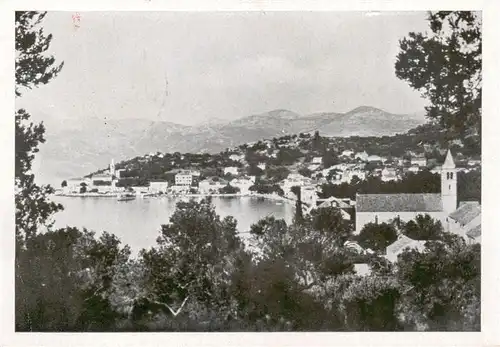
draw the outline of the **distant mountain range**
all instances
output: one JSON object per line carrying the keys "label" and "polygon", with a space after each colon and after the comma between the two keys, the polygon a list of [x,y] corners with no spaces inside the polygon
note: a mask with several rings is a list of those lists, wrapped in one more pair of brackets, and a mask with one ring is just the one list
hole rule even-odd
{"label": "distant mountain range", "polygon": [[362,106],[346,113],[318,113],[304,116],[287,110],[280,109],[227,122],[220,121],[210,122],[196,126],[187,126],[169,122],[138,119],[109,120],[97,118],[91,118],[77,122],[68,120],[60,121],[45,121],[47,143],[41,145],[35,168],[40,182],[56,184],[59,180],[85,174],[106,166],[112,157],[117,161],[144,155],[150,152],[217,152],[244,143],[291,134],[319,131],[322,136],[346,137],[355,135],[362,136],[382,136],[405,132],[426,122],[422,114],[395,115],[373,107]]}

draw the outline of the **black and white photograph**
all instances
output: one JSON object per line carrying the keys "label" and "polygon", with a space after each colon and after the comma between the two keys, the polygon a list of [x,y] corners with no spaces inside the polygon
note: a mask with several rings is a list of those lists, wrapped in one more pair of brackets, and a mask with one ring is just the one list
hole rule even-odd
{"label": "black and white photograph", "polygon": [[156,11],[20,10],[12,12],[15,40],[15,189],[14,331],[18,333],[55,332],[77,333],[214,332],[481,332],[482,326],[481,293],[483,10],[374,11]]}

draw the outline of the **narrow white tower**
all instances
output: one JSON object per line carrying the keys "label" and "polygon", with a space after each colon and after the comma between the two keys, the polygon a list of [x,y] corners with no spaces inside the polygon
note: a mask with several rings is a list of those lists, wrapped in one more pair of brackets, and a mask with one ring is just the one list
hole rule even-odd
{"label": "narrow white tower", "polygon": [[111,161],[109,169],[110,175],[113,176],[115,175],[115,170],[114,159],[111,159]]}
{"label": "narrow white tower", "polygon": [[442,167],[441,176],[441,194],[442,198],[443,210],[447,215],[456,210],[457,206],[457,173],[455,164],[450,150],[448,150],[444,163]]}

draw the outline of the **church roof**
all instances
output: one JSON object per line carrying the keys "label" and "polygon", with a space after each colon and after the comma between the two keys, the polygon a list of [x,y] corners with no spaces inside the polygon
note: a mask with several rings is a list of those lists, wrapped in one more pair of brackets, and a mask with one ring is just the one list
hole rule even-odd
{"label": "church roof", "polygon": [[450,150],[448,150],[444,163],[442,166],[443,169],[452,169],[456,168],[452,155]]}
{"label": "church roof", "polygon": [[443,211],[441,194],[433,194],[425,193],[423,194],[360,194],[356,196],[356,211],[359,212],[439,212]]}
{"label": "church roof", "polygon": [[468,202],[462,203],[460,207],[450,214],[448,217],[456,221],[462,225],[466,225],[474,219],[481,214],[481,210],[479,202],[472,201]]}

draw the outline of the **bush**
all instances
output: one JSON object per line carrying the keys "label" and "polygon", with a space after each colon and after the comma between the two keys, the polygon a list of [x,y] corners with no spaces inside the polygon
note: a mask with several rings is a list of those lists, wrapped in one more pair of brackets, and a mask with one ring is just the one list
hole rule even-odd
{"label": "bush", "polygon": [[382,223],[378,224],[374,223],[367,223],[363,228],[360,233],[357,237],[359,244],[364,248],[370,248],[373,250],[380,252],[384,252],[387,246],[388,246],[397,240],[397,232],[394,226],[390,224],[386,223]]}
{"label": "bush", "polygon": [[298,173],[302,175],[303,176],[308,177],[310,178],[312,174],[312,171],[307,168],[302,168],[298,170]]}
{"label": "bush", "polygon": [[228,184],[227,185],[219,189],[219,193],[222,194],[235,194],[241,191],[240,190],[238,187],[234,187]]}

